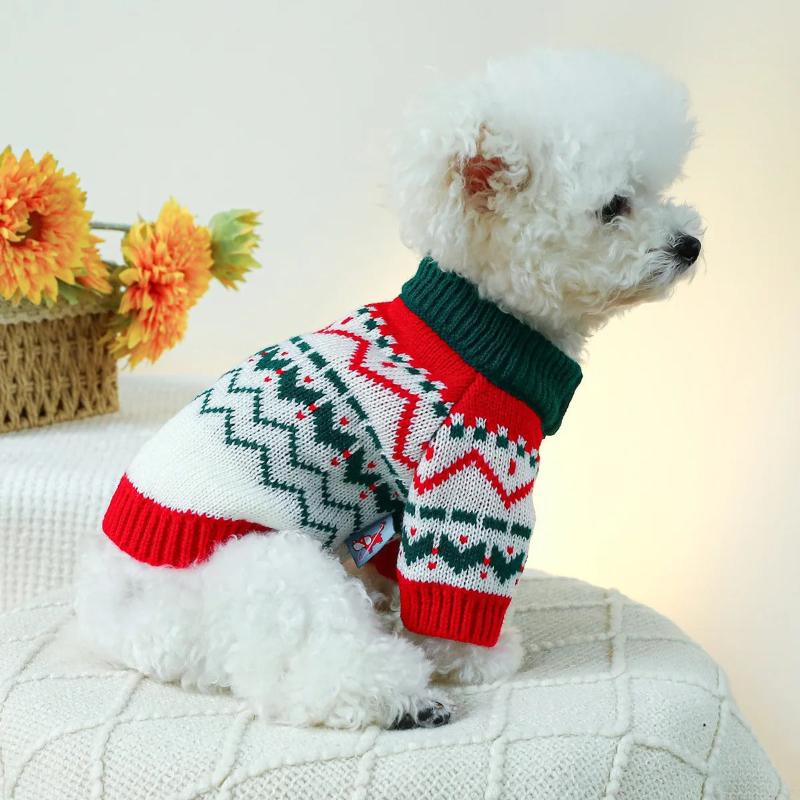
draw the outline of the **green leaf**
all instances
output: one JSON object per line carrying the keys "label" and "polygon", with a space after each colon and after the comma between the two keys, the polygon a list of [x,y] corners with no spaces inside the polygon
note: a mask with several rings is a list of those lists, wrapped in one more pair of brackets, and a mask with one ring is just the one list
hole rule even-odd
{"label": "green leaf", "polygon": [[58,280],[58,296],[67,302],[67,304],[74,306],[79,305],[87,290],[78,285],[71,285]]}
{"label": "green leaf", "polygon": [[235,209],[215,214],[209,224],[211,239],[213,265],[211,271],[212,275],[228,288],[237,288],[237,283],[242,282],[247,272],[260,266],[252,254],[261,239],[254,231],[260,223],[258,219],[259,213],[251,210],[243,209]]}

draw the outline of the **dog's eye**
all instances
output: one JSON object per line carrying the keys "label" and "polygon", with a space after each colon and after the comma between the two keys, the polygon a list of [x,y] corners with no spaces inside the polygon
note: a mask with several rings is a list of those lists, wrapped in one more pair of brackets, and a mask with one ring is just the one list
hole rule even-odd
{"label": "dog's eye", "polygon": [[628,216],[631,212],[631,207],[630,200],[626,197],[619,195],[615,195],[610,202],[605,205],[601,210],[600,215],[602,221],[605,225],[617,217],[622,216]]}

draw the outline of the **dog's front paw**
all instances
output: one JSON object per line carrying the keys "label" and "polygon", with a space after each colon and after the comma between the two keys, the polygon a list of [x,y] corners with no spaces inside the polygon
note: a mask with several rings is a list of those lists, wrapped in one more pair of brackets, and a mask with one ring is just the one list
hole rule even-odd
{"label": "dog's front paw", "polygon": [[502,633],[495,647],[486,647],[430,637],[415,637],[415,640],[433,664],[437,680],[465,685],[489,684],[508,679],[518,671],[523,660],[524,653],[519,632],[510,625]]}
{"label": "dog's front paw", "polygon": [[391,727],[392,730],[406,730],[414,728],[434,728],[442,726],[448,723],[451,717],[451,710],[441,702],[433,701],[430,704],[423,706],[415,711],[405,713],[394,722]]}

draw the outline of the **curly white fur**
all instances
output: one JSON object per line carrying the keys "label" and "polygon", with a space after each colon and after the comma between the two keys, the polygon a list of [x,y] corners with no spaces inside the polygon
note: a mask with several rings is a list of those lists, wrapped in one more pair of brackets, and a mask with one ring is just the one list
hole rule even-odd
{"label": "curly white fur", "polygon": [[256,534],[230,540],[216,550],[211,559],[186,570],[149,566],[133,560],[105,539],[85,556],[76,593],[76,609],[80,627],[102,656],[163,681],[175,681],[204,690],[229,688],[263,716],[285,723],[349,728],[377,724],[387,727],[407,713],[413,713],[432,701],[428,683],[433,668],[420,650],[393,634],[384,632],[361,583],[347,576],[339,563],[323,552],[312,538],[293,531],[264,535]]}
{"label": "curly white fur", "polygon": [[[701,224],[697,212],[661,197],[679,172],[694,135],[684,89],[652,69],[629,59],[590,53],[540,53],[491,65],[485,75],[436,93],[414,111],[397,154],[396,194],[404,235],[411,246],[476,284],[481,293],[549,337],[573,357],[581,354],[586,338],[616,312],[635,303],[665,296],[678,278],[691,274],[691,263],[675,254],[680,237],[699,236]],[[463,682],[493,682],[514,673],[522,660],[521,646],[512,626],[506,625],[499,644],[491,649],[402,633],[394,588],[379,583],[373,570],[365,570],[369,589],[352,578],[308,536],[287,532],[245,536],[220,546],[206,562],[181,570],[139,564],[104,540],[85,559],[75,602],[82,631],[107,657],[165,681],[177,681],[205,689],[227,687],[268,718],[289,723],[357,727],[373,723],[387,726],[407,714],[416,719],[434,709],[430,676]],[[616,195],[626,198],[626,212],[603,221],[602,209]]]}
{"label": "curly white fur", "polygon": [[349,574],[360,578],[385,630],[397,632],[419,647],[433,665],[433,675],[438,680],[457,684],[470,685],[492,683],[511,676],[519,670],[523,657],[521,638],[517,628],[513,626],[513,604],[508,610],[499,640],[494,647],[488,648],[440,638],[421,636],[405,629],[400,618],[400,596],[397,583],[383,576],[370,566],[359,570],[349,559],[345,547],[339,553]]}
{"label": "curly white fur", "polygon": [[[454,270],[475,283],[485,295],[553,340],[574,358],[581,355],[587,337],[617,311],[637,302],[665,297],[676,277],[667,249],[681,233],[699,237],[702,223],[694,210],[661,197],[677,176],[695,135],[684,88],[656,70],[633,59],[599,53],[543,51],[490,65],[485,75],[434,92],[412,110],[395,156],[395,197],[405,241],[418,252],[431,254],[443,268]],[[503,162],[478,201],[465,188],[464,165],[476,157]],[[631,215],[604,226],[597,214],[616,194],[630,198]]]}

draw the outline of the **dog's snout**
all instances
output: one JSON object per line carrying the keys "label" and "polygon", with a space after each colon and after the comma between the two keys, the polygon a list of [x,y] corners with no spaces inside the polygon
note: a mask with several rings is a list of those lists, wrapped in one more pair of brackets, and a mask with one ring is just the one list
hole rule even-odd
{"label": "dog's snout", "polygon": [[692,265],[698,258],[701,248],[701,243],[696,237],[682,233],[676,240],[672,248],[673,253],[688,267]]}

